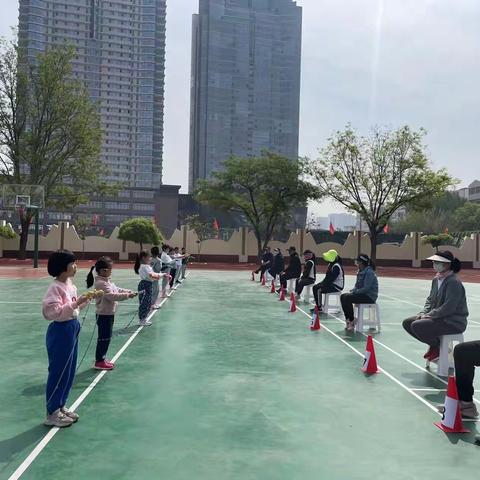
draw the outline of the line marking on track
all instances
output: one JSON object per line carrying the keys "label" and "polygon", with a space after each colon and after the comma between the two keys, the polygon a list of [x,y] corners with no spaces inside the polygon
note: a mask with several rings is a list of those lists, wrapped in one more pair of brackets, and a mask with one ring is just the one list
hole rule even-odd
{"label": "line marking on track", "polygon": [[[52,427],[44,437],[43,437],[32,451],[21,464],[13,473],[8,480],[17,480],[21,477],[56,434],[61,429],[57,427]],[[93,380],[87,388],[83,391],[70,408],[73,412],[76,410],[93,390],[103,377],[107,374],[107,370],[102,370]],[[112,359],[113,363],[118,360],[135,338],[146,326],[139,326],[132,334]],[[147,318],[149,321],[158,311],[158,309],[151,311]],[[160,308],[173,293],[172,291],[168,297],[163,299],[160,303]],[[188,277],[190,272],[186,273]]]}

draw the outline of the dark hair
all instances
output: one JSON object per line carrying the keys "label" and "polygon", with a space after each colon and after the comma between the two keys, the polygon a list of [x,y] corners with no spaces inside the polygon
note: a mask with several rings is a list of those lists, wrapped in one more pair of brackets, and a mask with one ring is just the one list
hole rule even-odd
{"label": "dark hair", "polygon": [[166,251],[169,250],[170,247],[166,244],[162,244],[162,251]]}
{"label": "dark hair", "polygon": [[304,251],[303,255],[310,254],[312,256],[311,261],[312,259],[315,264],[316,261],[316,257],[313,251],[307,249],[307,250]]}
{"label": "dark hair", "polygon": [[94,281],[93,270],[95,269],[98,275],[100,272],[100,270],[105,269],[109,269],[113,265],[113,261],[110,257],[102,256],[96,262],[90,269],[90,271],[87,276],[86,282],[87,288],[89,288],[94,285]]}
{"label": "dark hair", "polygon": [[359,254],[356,260],[362,263],[367,267],[369,266],[370,267],[374,270],[376,270],[376,267],[374,263],[370,258],[368,255],[364,254],[360,253],[362,254]]}
{"label": "dark hair", "polygon": [[140,267],[141,263],[141,260],[151,255],[146,251],[142,250],[136,257],[134,268],[135,273],[138,274],[139,272]]}
{"label": "dark hair", "polygon": [[151,248],[151,254],[155,256],[158,256],[160,252],[158,246],[155,246]]}
{"label": "dark hair", "polygon": [[75,262],[76,260],[74,253],[68,250],[58,250],[49,256],[47,270],[49,275],[55,278],[64,272],[66,272],[69,264]]}
{"label": "dark hair", "polygon": [[453,255],[453,253],[447,250],[445,251],[440,251],[435,254],[446,259],[450,261],[450,271],[451,269],[454,273],[458,273],[461,270],[462,266],[461,261]]}

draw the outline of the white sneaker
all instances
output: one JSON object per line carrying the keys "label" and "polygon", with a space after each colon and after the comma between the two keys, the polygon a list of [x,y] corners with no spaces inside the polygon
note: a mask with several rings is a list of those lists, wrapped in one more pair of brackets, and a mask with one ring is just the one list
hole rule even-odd
{"label": "white sneaker", "polygon": [[56,411],[46,417],[44,424],[46,426],[54,426],[59,428],[70,427],[74,422],[74,420],[63,413],[58,408]]}
{"label": "white sneaker", "polygon": [[75,412],[70,410],[66,407],[62,407],[60,410],[63,414],[70,418],[75,422],[77,422],[79,418],[79,415]]}
{"label": "white sneaker", "polygon": [[152,325],[152,322],[148,320],[140,320],[139,323],[139,325],[144,326],[148,326]]}

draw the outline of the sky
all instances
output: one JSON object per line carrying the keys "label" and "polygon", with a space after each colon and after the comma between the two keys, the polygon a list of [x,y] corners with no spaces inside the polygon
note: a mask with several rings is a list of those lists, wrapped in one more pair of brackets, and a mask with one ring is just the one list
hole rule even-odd
{"label": "sky", "polygon": [[[464,186],[480,176],[480,94],[480,0],[298,0],[297,4],[303,7],[302,69],[299,155],[314,158],[332,133],[349,123],[361,133],[367,134],[373,125],[394,128],[407,124],[415,128],[424,127],[428,133],[426,138],[427,152],[435,168],[446,167]],[[182,185],[184,193],[188,184],[188,159],[190,96],[191,16],[198,11],[198,0],[167,0],[167,27],[164,152],[164,183]],[[11,36],[10,27],[17,24],[18,4],[17,0],[4,0],[0,20],[0,36]],[[343,210],[337,205],[326,202],[312,207],[314,213],[320,215]]]}

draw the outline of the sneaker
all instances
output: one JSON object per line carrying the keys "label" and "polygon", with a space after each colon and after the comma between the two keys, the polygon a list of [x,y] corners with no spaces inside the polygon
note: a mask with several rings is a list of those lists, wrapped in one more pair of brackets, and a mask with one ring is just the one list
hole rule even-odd
{"label": "sneaker", "polygon": [[158,304],[154,304],[156,305],[152,305],[151,310],[157,310],[161,308],[162,307]]}
{"label": "sneaker", "polygon": [[104,362],[107,364],[113,366],[111,367],[115,367],[115,364],[111,362],[110,361],[105,359]]}
{"label": "sneaker", "polygon": [[[478,418],[479,414],[475,404],[474,402],[469,402],[459,401],[462,418],[471,419],[473,419]],[[438,412],[442,414],[445,412],[445,406],[440,404],[437,408]]]}
{"label": "sneaker", "polygon": [[62,407],[60,410],[62,413],[68,417],[74,421],[72,422],[77,422],[79,418],[79,415],[75,412],[70,410],[66,407]]}
{"label": "sneaker", "polygon": [[54,426],[59,428],[70,427],[74,422],[74,420],[66,415],[67,414],[62,413],[60,409],[57,409],[56,411],[46,417],[44,421],[44,426]]}
{"label": "sneaker", "polygon": [[95,362],[94,367],[94,369],[101,370],[112,370],[113,368],[112,364],[108,363],[103,360],[101,361],[99,361]]}
{"label": "sneaker", "polygon": [[423,357],[424,359],[428,359],[432,352],[432,347],[429,347],[429,348],[426,353],[425,353]]}
{"label": "sneaker", "polygon": [[430,348],[428,353],[430,354],[425,358],[425,359],[430,362],[434,362],[438,360],[439,356],[439,348]]}
{"label": "sneaker", "polygon": [[177,280],[176,282],[177,284],[181,284],[183,282],[181,280]]}
{"label": "sneaker", "polygon": [[139,325],[144,326],[148,326],[152,325],[152,322],[148,320],[140,320],[139,323]]}

